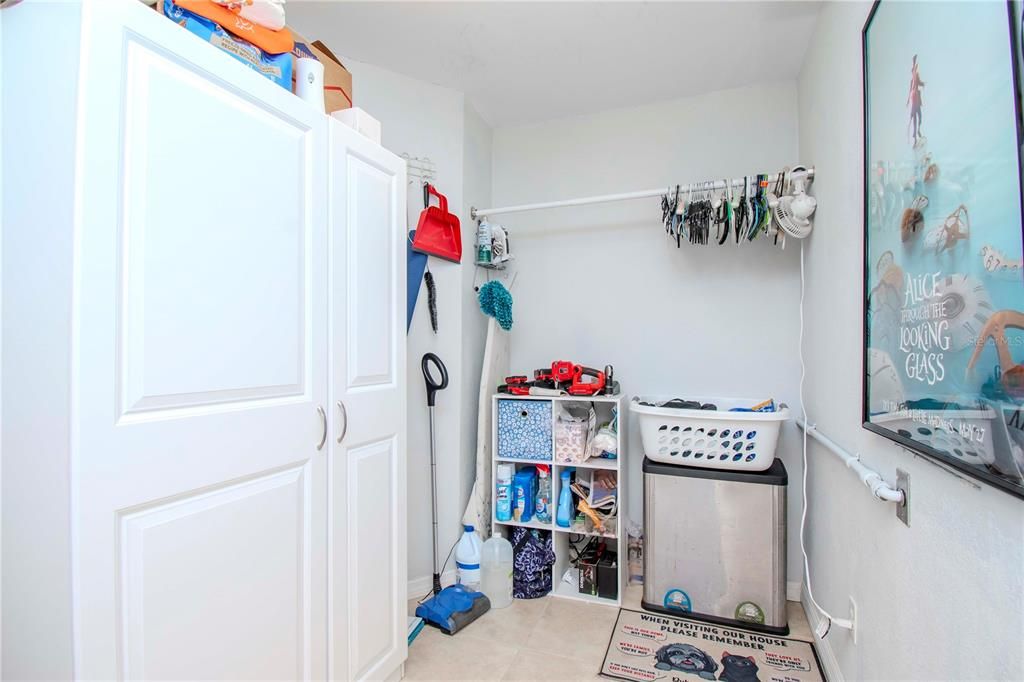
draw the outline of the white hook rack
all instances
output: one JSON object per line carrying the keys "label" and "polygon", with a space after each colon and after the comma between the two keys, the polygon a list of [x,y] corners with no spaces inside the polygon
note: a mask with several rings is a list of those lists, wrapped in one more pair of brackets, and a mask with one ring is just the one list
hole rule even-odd
{"label": "white hook rack", "polygon": [[428,157],[424,157],[412,156],[406,152],[400,155],[407,162],[407,171],[408,183],[412,184],[416,181],[432,183],[436,181],[437,173],[436,166],[432,160]]}

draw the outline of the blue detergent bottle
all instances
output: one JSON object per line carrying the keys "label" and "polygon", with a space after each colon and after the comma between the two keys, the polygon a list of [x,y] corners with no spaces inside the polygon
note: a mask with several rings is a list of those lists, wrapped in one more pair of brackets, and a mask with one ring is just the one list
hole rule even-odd
{"label": "blue detergent bottle", "polygon": [[536,470],[532,467],[527,467],[517,472],[513,479],[514,502],[513,507],[513,518],[518,522],[530,522],[535,510],[534,494],[536,482],[535,474]]}
{"label": "blue detergent bottle", "polygon": [[572,492],[570,488],[572,469],[565,469],[561,472],[560,481],[561,481],[556,521],[558,526],[565,528],[570,527],[572,516]]}

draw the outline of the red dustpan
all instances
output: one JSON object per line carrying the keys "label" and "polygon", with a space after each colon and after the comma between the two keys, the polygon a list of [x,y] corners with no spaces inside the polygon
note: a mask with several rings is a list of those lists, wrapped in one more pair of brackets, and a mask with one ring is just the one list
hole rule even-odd
{"label": "red dustpan", "polygon": [[457,263],[461,261],[462,244],[459,218],[448,211],[447,199],[428,183],[427,188],[428,193],[438,198],[440,206],[428,206],[421,213],[412,245],[412,250],[442,258]]}

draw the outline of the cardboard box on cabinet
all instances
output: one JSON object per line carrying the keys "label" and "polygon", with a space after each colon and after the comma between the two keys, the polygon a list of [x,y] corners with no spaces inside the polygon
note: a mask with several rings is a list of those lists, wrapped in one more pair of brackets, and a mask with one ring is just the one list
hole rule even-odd
{"label": "cardboard box on cabinet", "polygon": [[[353,106],[353,85],[352,76],[337,57],[320,41],[309,41],[294,30],[289,27],[295,42],[295,47],[292,54],[295,59],[306,57],[314,57],[324,65],[324,87],[325,109],[328,114],[337,111],[348,109]],[[294,91],[294,75],[293,77],[293,93]]]}

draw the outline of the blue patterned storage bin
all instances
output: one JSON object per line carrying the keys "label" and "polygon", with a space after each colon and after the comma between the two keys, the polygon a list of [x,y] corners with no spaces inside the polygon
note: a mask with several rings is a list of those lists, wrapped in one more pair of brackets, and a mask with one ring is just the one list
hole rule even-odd
{"label": "blue patterned storage bin", "polygon": [[498,401],[498,457],[508,457],[550,461],[552,457],[552,405],[550,401],[510,400],[502,399]]}

